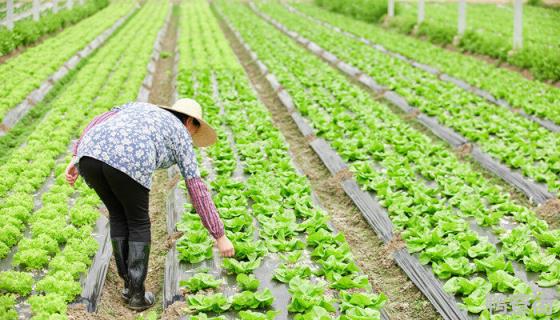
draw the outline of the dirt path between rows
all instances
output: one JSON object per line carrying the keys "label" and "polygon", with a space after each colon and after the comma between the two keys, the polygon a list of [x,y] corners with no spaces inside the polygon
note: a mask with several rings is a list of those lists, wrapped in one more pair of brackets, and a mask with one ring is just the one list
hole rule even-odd
{"label": "dirt path between rows", "polygon": [[[154,294],[156,298],[155,306],[141,313],[134,312],[126,307],[120,296],[123,284],[117,273],[114,258],[111,260],[97,313],[87,313],[83,308],[75,309],[69,309],[69,319],[81,320],[138,319],[157,319],[162,312],[163,283],[166,253],[168,252],[167,243],[168,234],[166,228],[166,203],[168,192],[168,182],[167,171],[161,170],[155,173],[151,190],[149,208],[150,212],[152,240],[148,274],[146,282],[146,289]],[[163,41],[160,57],[157,61],[152,87],[149,98],[149,103],[168,105],[172,103],[174,87],[172,83],[175,46],[177,42],[178,10],[174,10],[170,20],[169,26]]]}
{"label": "dirt path between rows", "polygon": [[273,121],[285,137],[296,164],[305,174],[324,208],[332,215],[332,221],[336,229],[344,233],[359,266],[368,277],[375,290],[383,292],[387,295],[389,300],[385,308],[392,319],[405,320],[405,319],[424,320],[441,319],[429,302],[404,273],[394,262],[390,256],[390,251],[377,236],[368,224],[352,201],[345,193],[341,187],[338,180],[331,175],[300,133],[292,119],[260,73],[256,65],[252,63],[246,51],[224,25],[222,20],[217,16],[223,31],[247,73],[262,102],[267,106],[272,115]]}

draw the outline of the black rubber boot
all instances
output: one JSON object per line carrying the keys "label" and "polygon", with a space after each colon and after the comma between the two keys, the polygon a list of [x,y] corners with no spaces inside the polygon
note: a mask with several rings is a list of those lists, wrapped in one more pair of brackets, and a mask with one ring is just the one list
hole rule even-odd
{"label": "black rubber boot", "polygon": [[150,249],[150,242],[141,242],[129,241],[128,269],[129,289],[129,295],[130,297],[128,307],[133,310],[140,311],[144,310],[153,306],[155,302],[155,298],[151,292],[146,292],[144,284],[147,274]]}
{"label": "black rubber boot", "polygon": [[114,254],[118,274],[124,282],[124,288],[121,293],[121,297],[125,302],[129,302],[129,294],[128,267],[128,248],[129,246],[127,238],[115,238],[111,239],[113,251],[113,256]]}

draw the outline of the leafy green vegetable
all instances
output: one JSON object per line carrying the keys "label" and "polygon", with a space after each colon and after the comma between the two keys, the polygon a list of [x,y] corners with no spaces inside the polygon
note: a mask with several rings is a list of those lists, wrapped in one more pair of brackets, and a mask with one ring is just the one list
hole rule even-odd
{"label": "leafy green vegetable", "polygon": [[331,302],[324,295],[324,284],[320,283],[312,283],[311,281],[302,279],[298,277],[296,277],[289,281],[289,287],[288,291],[292,294],[291,300],[288,306],[288,311],[293,312],[306,312],[310,310],[315,306],[319,306],[331,312],[335,312],[335,309]]}
{"label": "leafy green vegetable", "polygon": [[234,295],[232,299],[232,308],[235,310],[254,309],[261,308],[265,308],[271,306],[274,300],[271,290],[267,288],[261,292],[245,291]]}
{"label": "leafy green vegetable", "polygon": [[235,242],[233,243],[235,250],[235,257],[240,260],[244,259],[253,260],[259,257],[264,256],[268,252],[265,243],[261,240],[253,241],[239,242]]}
{"label": "leafy green vegetable", "polygon": [[67,307],[67,303],[63,297],[55,293],[49,293],[45,295],[33,295],[27,300],[31,307],[34,316],[41,316],[59,314],[66,314]]}
{"label": "leafy green vegetable", "polygon": [[205,273],[198,273],[186,280],[182,280],[179,282],[180,286],[187,288],[189,292],[197,292],[197,291],[209,288],[217,288],[223,283],[223,279],[217,279],[213,276],[209,274]]}
{"label": "leafy green vegetable", "polygon": [[252,275],[248,275],[243,273],[239,273],[236,278],[236,280],[238,283],[241,289],[245,291],[256,291],[259,285],[259,281],[256,277]]}
{"label": "leafy green vegetable", "polygon": [[14,307],[16,302],[16,298],[15,295],[2,294],[4,295],[0,295],[0,319],[11,320],[15,320],[19,317],[18,316],[17,312]]}
{"label": "leafy green vegetable", "polygon": [[80,294],[82,290],[80,282],[74,280],[72,274],[63,271],[59,271],[51,275],[47,275],[37,283],[35,287],[36,291],[42,291],[48,293],[55,293],[65,298],[67,302],[73,301],[75,297]]}
{"label": "leafy green vegetable", "polygon": [[308,278],[313,274],[309,266],[305,265],[293,266],[289,266],[285,264],[280,264],[274,272],[273,279],[282,282],[287,283],[296,276],[303,279]]}
{"label": "leafy green vegetable", "polygon": [[387,301],[387,297],[383,293],[379,294],[357,292],[353,293],[346,291],[341,291],[340,294],[341,302],[340,307],[341,311],[345,311],[351,309],[355,307],[364,308],[370,308],[380,310]]}
{"label": "leafy green vegetable", "polygon": [[212,312],[221,313],[228,310],[230,308],[231,304],[230,300],[221,293],[218,293],[210,295],[203,295],[199,294],[195,295],[189,295],[187,298],[188,308],[192,310],[206,312]]}
{"label": "leafy green vegetable", "polygon": [[264,313],[266,314],[250,311],[241,311],[239,312],[239,316],[240,320],[274,320],[276,316],[281,312],[277,310],[271,310]]}
{"label": "leafy green vegetable", "polygon": [[368,308],[364,308],[354,307],[349,309],[344,313],[346,314],[341,315],[340,320],[379,320],[381,319],[381,315],[379,311],[375,309]]}
{"label": "leafy green vegetable", "polygon": [[33,281],[33,277],[30,273],[14,271],[4,271],[0,273],[0,290],[11,293],[16,293],[24,296],[29,294],[32,290]]}
{"label": "leafy green vegetable", "polygon": [[222,264],[222,268],[223,268],[231,273],[237,274],[242,273],[252,273],[255,269],[259,267],[262,261],[262,257],[261,257],[247,261],[239,261],[233,258],[227,258],[223,260]]}
{"label": "leafy green vegetable", "polygon": [[333,319],[333,317],[325,308],[318,306],[314,306],[312,309],[302,314],[298,314],[294,316],[294,320],[329,320]]}
{"label": "leafy green vegetable", "polygon": [[539,276],[539,280],[537,282],[538,285],[542,287],[551,287],[560,283],[560,263],[556,260],[550,267],[548,271],[543,273]]}
{"label": "leafy green vegetable", "polygon": [[332,279],[328,279],[333,282],[331,282],[330,287],[339,290],[343,290],[357,288],[361,288],[361,289],[369,287],[368,277],[365,275],[349,275],[343,276],[339,274],[335,273]]}
{"label": "leafy green vegetable", "polygon": [[498,271],[488,274],[488,281],[492,284],[492,288],[500,292],[513,292],[517,294],[531,294],[532,290],[528,284],[517,278],[499,269]]}
{"label": "leafy green vegetable", "polygon": [[302,257],[303,251],[304,250],[294,250],[294,251],[286,253],[287,254],[280,254],[280,258],[281,258],[288,263],[293,264],[294,264]]}
{"label": "leafy green vegetable", "polygon": [[213,255],[213,251],[212,251],[214,243],[207,234],[205,230],[200,232],[189,232],[182,236],[176,243],[176,247],[179,254],[178,257],[180,261],[191,263],[197,263],[209,259],[211,259]]}

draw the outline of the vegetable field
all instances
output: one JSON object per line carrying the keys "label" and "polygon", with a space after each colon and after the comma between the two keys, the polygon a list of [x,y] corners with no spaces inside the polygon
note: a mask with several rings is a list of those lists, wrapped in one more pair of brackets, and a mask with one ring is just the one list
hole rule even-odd
{"label": "vegetable field", "polygon": [[[9,45],[0,29],[0,193],[0,319],[292,319],[299,320],[452,319],[560,319],[560,90],[557,86],[475,56],[433,44],[432,32],[444,32],[454,20],[451,4],[429,3],[431,15],[412,37],[404,27],[414,23],[414,4],[399,2],[394,20],[383,25],[362,19],[354,11],[368,1],[333,5],[337,1],[116,0],[105,3],[92,1],[68,11],[59,30],[40,27],[48,20],[22,21],[41,31],[36,40]],[[116,272],[109,236],[109,213],[94,191],[80,178],[73,188],[63,176],[74,142],[94,116],[132,100],[168,105],[186,96],[201,103],[205,118],[218,134],[217,144],[197,150],[197,162],[236,253],[232,258],[221,257],[195,209],[176,166],[155,173],[150,202],[153,243],[146,286],[156,297],[156,306],[140,313],[127,309],[119,296],[123,285]],[[503,39],[511,35],[499,28],[508,22],[507,6],[479,5],[476,14],[497,16],[493,22],[470,15],[472,29],[461,45],[469,46],[469,39],[494,50],[509,50]],[[527,7],[528,51],[545,60],[555,58],[554,24],[534,16],[557,17],[554,9]]]}

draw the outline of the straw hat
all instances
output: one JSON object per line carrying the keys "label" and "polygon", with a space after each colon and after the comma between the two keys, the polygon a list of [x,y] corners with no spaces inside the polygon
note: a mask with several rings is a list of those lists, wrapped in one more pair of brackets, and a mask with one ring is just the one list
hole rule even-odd
{"label": "straw hat", "polygon": [[192,137],[194,145],[198,147],[204,147],[209,146],[215,143],[217,139],[217,135],[215,131],[208,123],[203,120],[202,115],[202,108],[196,101],[192,99],[184,98],[176,101],[171,107],[165,106],[160,106],[161,108],[184,114],[197,119],[200,124],[200,126],[198,130]]}

